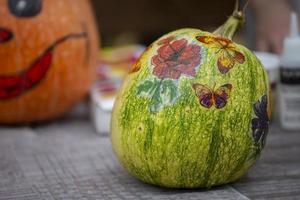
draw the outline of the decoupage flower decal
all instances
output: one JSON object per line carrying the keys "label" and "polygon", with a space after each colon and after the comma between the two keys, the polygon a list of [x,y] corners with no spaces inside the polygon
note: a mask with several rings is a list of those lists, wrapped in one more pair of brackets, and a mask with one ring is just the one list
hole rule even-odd
{"label": "decoupage flower decal", "polygon": [[150,111],[155,112],[159,111],[163,107],[174,103],[179,95],[178,86],[177,87],[179,78],[183,76],[190,77],[196,77],[196,68],[200,65],[201,57],[200,53],[201,47],[195,44],[189,44],[187,40],[183,38],[181,39],[175,40],[175,36],[170,36],[159,41],[156,43],[160,46],[157,51],[157,54],[152,57],[151,63],[154,67],[152,73],[155,76],[147,79],[138,86],[137,91],[137,95],[148,98],[150,101]]}
{"label": "decoupage flower decal", "polygon": [[269,127],[268,105],[268,99],[267,95],[263,95],[260,101],[258,101],[253,105],[253,109],[256,116],[256,117],[252,119],[252,134],[255,144],[262,148],[264,147]]}
{"label": "decoupage flower decal", "polygon": [[196,76],[196,68],[200,63],[200,46],[192,44],[188,44],[188,41],[185,39],[181,39],[171,42],[169,37],[163,40],[164,41],[158,42],[163,45],[157,50],[157,54],[152,59],[152,64],[155,66],[153,72],[154,75],[161,79],[167,78],[174,79],[178,79],[183,74],[194,77]]}
{"label": "decoupage flower decal", "polygon": [[196,39],[200,42],[209,46],[210,48],[215,50],[215,54],[220,57],[218,57],[217,65],[219,70],[222,74],[224,74],[228,72],[234,67],[236,63],[243,64],[245,61],[245,57],[237,48],[236,44],[235,44],[230,40],[226,38],[210,36],[197,36]]}
{"label": "decoupage flower decal", "polygon": [[258,157],[261,151],[264,147],[266,142],[266,138],[268,133],[269,126],[269,122],[268,107],[268,97],[267,95],[263,95],[260,100],[259,100],[254,104],[253,105],[253,110],[256,116],[252,119],[251,123],[252,133],[252,138],[254,142],[254,144],[246,159],[246,162],[251,163]]}

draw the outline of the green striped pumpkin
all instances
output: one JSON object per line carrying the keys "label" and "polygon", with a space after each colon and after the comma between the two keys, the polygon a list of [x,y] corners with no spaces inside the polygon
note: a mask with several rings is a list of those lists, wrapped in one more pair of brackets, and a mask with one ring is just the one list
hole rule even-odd
{"label": "green striped pumpkin", "polygon": [[169,33],[156,41],[146,49],[125,81],[118,95],[113,111],[111,127],[111,138],[114,150],[120,162],[131,174],[145,182],[161,186],[175,188],[189,188],[208,187],[228,183],[236,180],[246,173],[249,168],[254,164],[264,146],[269,124],[269,115],[268,78],[263,66],[251,51],[241,45],[235,43],[230,40],[236,29],[241,25],[242,19],[240,11],[236,13],[221,27],[214,34],[195,29],[182,29]]}

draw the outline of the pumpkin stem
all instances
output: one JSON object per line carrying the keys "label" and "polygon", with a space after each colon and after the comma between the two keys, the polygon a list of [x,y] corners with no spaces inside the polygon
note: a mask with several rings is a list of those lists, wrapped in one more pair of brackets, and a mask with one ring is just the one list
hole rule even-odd
{"label": "pumpkin stem", "polygon": [[245,10],[248,4],[248,0],[246,3],[243,9],[241,10],[239,10],[239,0],[236,0],[235,7],[235,8],[232,15],[228,18],[226,22],[216,30],[213,33],[220,36],[225,37],[229,39],[233,39],[232,38],[238,29],[244,25],[245,21]]}

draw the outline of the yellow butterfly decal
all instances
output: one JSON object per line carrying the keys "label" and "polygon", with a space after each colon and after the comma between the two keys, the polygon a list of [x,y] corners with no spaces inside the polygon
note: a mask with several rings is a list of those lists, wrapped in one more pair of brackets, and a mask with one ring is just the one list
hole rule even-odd
{"label": "yellow butterfly decal", "polygon": [[236,63],[243,64],[245,61],[245,57],[241,52],[237,50],[237,46],[230,40],[226,38],[209,36],[197,36],[196,39],[200,42],[210,46],[212,48],[216,50],[216,54],[219,56],[218,59],[217,64],[219,71],[223,74],[227,73],[230,70],[234,67]]}

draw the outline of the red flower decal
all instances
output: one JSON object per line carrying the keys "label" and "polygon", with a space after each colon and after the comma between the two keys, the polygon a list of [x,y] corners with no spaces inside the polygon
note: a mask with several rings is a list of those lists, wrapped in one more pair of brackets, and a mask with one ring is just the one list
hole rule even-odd
{"label": "red flower decal", "polygon": [[160,40],[160,42],[159,40],[157,44],[159,45],[163,45],[168,44],[175,39],[175,36],[170,36],[168,37]]}
{"label": "red flower decal", "polygon": [[183,74],[195,77],[196,75],[196,68],[200,63],[200,58],[201,60],[200,53],[201,47],[197,45],[193,44],[188,44],[188,41],[185,39],[181,39],[171,42],[175,37],[169,37],[158,42],[158,44],[163,45],[156,52],[159,53],[152,58],[152,64],[155,66],[153,72],[154,75],[161,79],[167,78],[174,79],[178,79]]}

